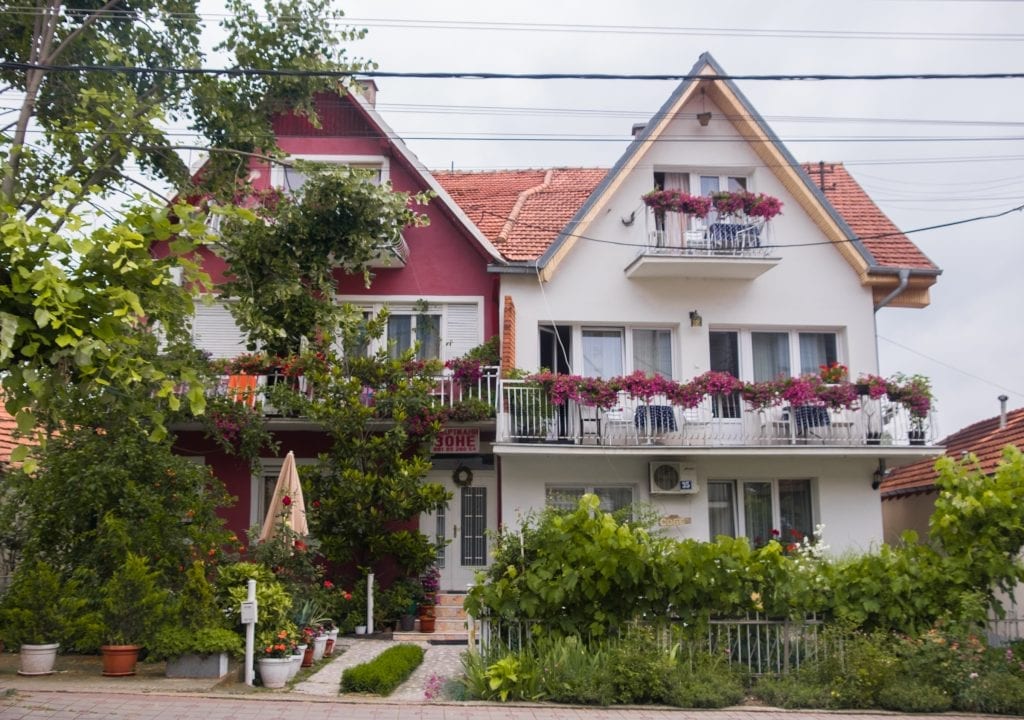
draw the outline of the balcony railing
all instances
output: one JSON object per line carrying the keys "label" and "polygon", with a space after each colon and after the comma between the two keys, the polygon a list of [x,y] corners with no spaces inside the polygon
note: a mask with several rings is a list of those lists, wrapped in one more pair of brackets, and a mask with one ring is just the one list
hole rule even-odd
{"label": "balcony railing", "polygon": [[591,407],[570,399],[561,405],[552,404],[542,388],[522,381],[504,380],[501,386],[502,405],[498,416],[497,441],[502,442],[566,443],[579,445],[630,446],[655,445],[689,447],[816,445],[851,446],[886,445],[925,445],[934,442],[932,417],[922,422],[914,418],[902,404],[883,398],[860,397],[850,408],[833,409],[822,405],[791,406],[783,405],[754,410],[748,407],[738,395],[705,396],[693,409],[675,406],[663,396],[654,396],[649,402],[640,401],[623,392],[618,393],[616,405],[609,409]]}
{"label": "balcony railing", "polygon": [[[280,415],[270,399],[270,389],[277,385],[286,383],[291,389],[311,397],[315,395],[315,388],[305,376],[290,376],[272,373],[226,375],[219,376],[210,394],[220,397],[227,397],[253,408],[261,408],[264,414],[270,416]],[[450,371],[435,377],[431,397],[434,404],[440,407],[452,407],[463,401],[474,398],[496,408],[498,402],[499,368],[495,366],[483,366],[478,380],[456,379]],[[375,394],[373,388],[366,388],[365,393],[367,400]]]}

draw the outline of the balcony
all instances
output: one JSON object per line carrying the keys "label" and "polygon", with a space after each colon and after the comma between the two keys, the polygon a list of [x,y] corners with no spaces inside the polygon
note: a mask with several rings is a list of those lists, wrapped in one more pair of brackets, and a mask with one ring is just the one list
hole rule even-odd
{"label": "balcony", "polygon": [[681,407],[664,394],[640,400],[626,392],[617,392],[613,405],[606,409],[571,400],[555,405],[544,389],[523,381],[502,380],[496,442],[558,444],[615,448],[663,446],[669,448],[797,447],[802,446],[871,448],[932,445],[935,441],[933,417],[915,418],[903,403],[884,398],[859,397],[848,406],[835,408],[820,404],[801,405],[783,404],[753,409],[737,393],[706,395]]}

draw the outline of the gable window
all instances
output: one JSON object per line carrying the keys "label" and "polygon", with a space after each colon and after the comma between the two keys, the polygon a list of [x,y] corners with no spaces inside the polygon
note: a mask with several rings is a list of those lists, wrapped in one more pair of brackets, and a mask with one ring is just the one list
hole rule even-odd
{"label": "gable window", "polygon": [[814,530],[812,484],[810,479],[779,479],[775,480],[708,480],[709,531],[711,540],[720,535],[735,537],[747,537],[753,546],[758,547],[776,538],[785,545],[811,536]]}
{"label": "gable window", "polygon": [[[389,163],[388,158],[381,156],[347,155],[317,155],[297,154],[291,156],[291,160],[303,160],[330,165],[344,166],[365,171],[369,182],[376,185],[382,184],[389,179]],[[305,183],[309,177],[307,173],[294,166],[275,166],[271,173],[271,183],[276,187],[281,188],[290,193],[296,193]]]}

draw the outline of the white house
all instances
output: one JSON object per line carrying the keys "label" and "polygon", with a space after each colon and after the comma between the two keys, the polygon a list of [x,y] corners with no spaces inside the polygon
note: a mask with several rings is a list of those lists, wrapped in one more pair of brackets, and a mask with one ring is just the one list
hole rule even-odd
{"label": "white house", "polygon": [[[552,169],[512,197],[500,191],[502,176],[521,188],[522,173],[436,174],[437,178],[471,219],[489,218],[489,227],[480,226],[510,263],[500,268],[504,365],[605,378],[641,371],[684,382],[712,369],[752,382],[819,372],[819,365],[842,363],[851,377],[878,373],[874,314],[884,306],[922,308],[940,272],[871,202],[841,165],[803,167],[794,159],[738,89],[709,55],[703,55],[684,81],[599,182],[592,171]],[[554,407],[527,400],[530,385],[505,381],[494,452],[498,459],[498,496],[487,511],[489,523],[515,525],[523,512],[595,491],[609,510],[637,501],[653,503],[668,531],[678,537],[709,539],[722,533],[764,542],[775,533],[808,535],[821,523],[832,551],[867,548],[884,540],[878,486],[885,470],[938,454],[939,449],[910,440],[909,428],[919,428],[896,401],[863,396],[841,408],[804,408],[784,402],[756,410],[735,394],[706,396],[695,406],[677,405],[664,393],[640,401],[621,391],[609,409],[589,407],[572,400]],[[697,197],[728,190],[770,195],[782,202],[782,214],[764,224],[759,217],[652,211],[641,198],[655,187]],[[594,187],[580,198],[572,182]]]}

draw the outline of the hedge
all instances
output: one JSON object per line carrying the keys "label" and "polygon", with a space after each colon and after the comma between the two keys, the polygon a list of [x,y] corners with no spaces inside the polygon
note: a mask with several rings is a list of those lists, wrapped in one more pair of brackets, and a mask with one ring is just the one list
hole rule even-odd
{"label": "hedge", "polygon": [[424,652],[420,645],[402,644],[388,649],[372,660],[347,669],[343,672],[341,686],[342,692],[363,692],[381,695],[388,695],[410,676],[413,671],[422,663]]}

